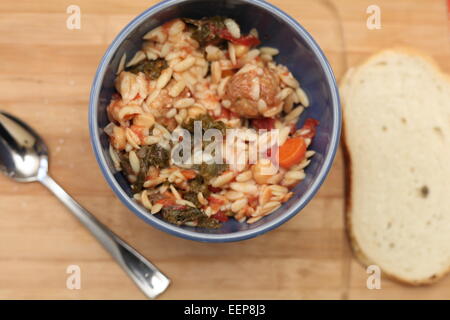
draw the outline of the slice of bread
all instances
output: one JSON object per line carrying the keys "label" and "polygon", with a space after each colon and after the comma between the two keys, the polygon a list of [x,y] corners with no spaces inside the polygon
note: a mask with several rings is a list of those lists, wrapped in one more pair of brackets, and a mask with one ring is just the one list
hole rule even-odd
{"label": "slice of bread", "polygon": [[432,59],[408,49],[395,48],[383,51],[371,57],[363,64],[347,72],[341,84],[344,127],[344,152],[346,160],[346,216],[349,236],[356,256],[365,265],[378,265],[385,274],[403,282],[415,285],[432,283],[450,271],[450,78],[441,72]]}

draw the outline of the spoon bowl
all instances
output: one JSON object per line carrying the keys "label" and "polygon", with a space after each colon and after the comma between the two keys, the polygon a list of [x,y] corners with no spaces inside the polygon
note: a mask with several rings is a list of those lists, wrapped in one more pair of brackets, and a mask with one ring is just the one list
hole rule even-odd
{"label": "spoon bowl", "polygon": [[31,182],[38,181],[47,175],[48,167],[48,150],[45,144],[39,135],[25,123],[13,116],[4,112],[0,112],[0,170],[11,178],[19,182]]}

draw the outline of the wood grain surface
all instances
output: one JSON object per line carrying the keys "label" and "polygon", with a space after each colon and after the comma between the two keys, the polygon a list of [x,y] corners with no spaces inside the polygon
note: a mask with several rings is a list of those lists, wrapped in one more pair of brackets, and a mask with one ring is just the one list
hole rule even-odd
{"label": "wood grain surface", "polygon": [[[0,5],[0,108],[22,118],[36,128],[48,143],[51,151],[50,172],[63,187],[98,218],[163,270],[174,282],[161,299],[362,299],[425,298],[450,299],[450,276],[432,286],[415,288],[402,285],[383,278],[381,290],[370,290],[366,288],[367,272],[352,257],[345,234],[343,219],[343,161],[339,153],[329,176],[319,193],[301,213],[278,229],[252,240],[237,243],[217,244],[198,243],[173,237],[151,227],[128,211],[114,195],[103,178],[91,151],[87,122],[89,90],[98,63],[112,39],[132,18],[157,1],[146,0],[64,1],[1,0]],[[0,175],[0,299],[144,299],[142,294],[94,239],[48,191],[38,184],[17,184]],[[314,36],[329,58],[338,79],[342,76],[348,66],[354,65],[375,51],[393,45],[409,45],[420,49],[436,58],[445,70],[450,71],[450,50],[448,14],[445,0],[335,0],[331,1],[295,0],[273,0],[272,2],[300,21]],[[66,289],[66,268],[73,264],[81,267],[81,290]],[[375,3],[381,8],[382,28],[378,30],[367,30],[367,7]],[[76,3],[81,9],[81,30],[66,29],[67,7]]]}

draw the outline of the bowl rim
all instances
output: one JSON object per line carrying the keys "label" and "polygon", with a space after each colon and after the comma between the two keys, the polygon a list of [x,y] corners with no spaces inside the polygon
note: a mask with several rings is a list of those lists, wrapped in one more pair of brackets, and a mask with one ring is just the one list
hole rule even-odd
{"label": "bowl rim", "polygon": [[165,0],[147,9],[136,17],[123,28],[110,45],[101,60],[95,75],[91,88],[88,114],[91,145],[97,162],[106,181],[124,205],[131,211],[147,223],[164,232],[186,239],[207,242],[228,242],[239,241],[252,238],[263,234],[278,227],[293,217],[303,209],[315,195],[324,181],[330,170],[336,154],[339,144],[341,129],[341,108],[337,83],[330,65],[324,54],[316,42],[303,26],[289,15],[275,6],[265,1],[259,0],[239,0],[262,8],[276,15],[284,22],[290,25],[302,38],[307,44],[318,60],[325,73],[327,84],[330,90],[333,113],[332,135],[330,141],[330,146],[323,163],[316,178],[308,189],[292,207],[275,219],[255,228],[226,234],[215,234],[201,233],[184,229],[154,217],[132,199],[121,187],[108,167],[101,148],[99,129],[97,125],[98,115],[97,115],[99,95],[103,78],[109,63],[117,49],[131,31],[143,21],[155,13],[188,0]]}

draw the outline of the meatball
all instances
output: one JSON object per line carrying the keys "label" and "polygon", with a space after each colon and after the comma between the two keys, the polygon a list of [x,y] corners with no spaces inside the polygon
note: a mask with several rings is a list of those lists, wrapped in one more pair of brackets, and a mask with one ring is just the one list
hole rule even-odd
{"label": "meatball", "polygon": [[279,92],[279,82],[278,78],[274,72],[267,68],[258,68],[245,72],[235,74],[228,82],[226,86],[224,99],[229,100],[231,103],[228,108],[242,117],[249,118],[257,118],[262,116],[261,112],[258,107],[258,102],[261,98],[265,103],[268,109],[275,106],[278,102],[276,97]]}

